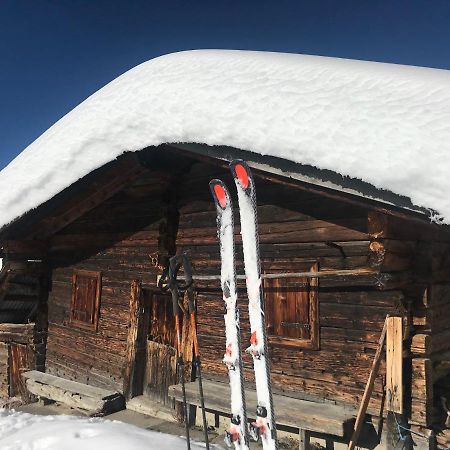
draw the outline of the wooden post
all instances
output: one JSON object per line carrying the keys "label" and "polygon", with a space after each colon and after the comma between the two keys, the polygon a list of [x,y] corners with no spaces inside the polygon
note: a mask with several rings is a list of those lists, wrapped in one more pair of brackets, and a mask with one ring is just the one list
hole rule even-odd
{"label": "wooden post", "polygon": [[398,426],[407,426],[403,418],[403,376],[402,372],[403,354],[403,322],[401,317],[389,317],[387,320],[386,345],[386,382],[387,410],[392,413],[388,415],[386,424],[387,442],[387,449],[394,450],[404,448],[405,443],[400,439]]}
{"label": "wooden post", "polygon": [[304,429],[299,429],[299,450],[310,450],[310,433],[308,430]]}
{"label": "wooden post", "polygon": [[364,419],[370,399],[377,374],[379,369],[386,333],[388,316],[387,315],[379,340],[378,345],[364,393],[357,416],[352,436],[348,446],[348,450],[354,450],[362,428]]}
{"label": "wooden post", "polygon": [[403,414],[403,389],[402,364],[403,360],[402,335],[403,322],[401,317],[389,317],[387,320],[386,345],[386,381],[387,403],[387,409],[395,413]]}
{"label": "wooden post", "polygon": [[143,387],[138,385],[139,374],[137,368],[137,350],[139,333],[139,329],[142,328],[144,314],[143,299],[141,283],[139,280],[133,280],[131,287],[130,305],[129,309],[130,313],[126,355],[124,368],[123,385],[123,389],[125,398],[128,399],[140,394],[139,390]]}

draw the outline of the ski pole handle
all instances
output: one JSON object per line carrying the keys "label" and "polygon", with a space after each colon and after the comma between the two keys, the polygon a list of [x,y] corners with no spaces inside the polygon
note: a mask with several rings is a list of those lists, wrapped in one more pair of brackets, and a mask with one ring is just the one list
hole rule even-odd
{"label": "ski pole handle", "polygon": [[169,261],[169,280],[168,285],[172,295],[173,313],[176,318],[179,314],[179,303],[178,305],[179,297],[179,291],[177,281],[177,276],[180,266],[179,260],[178,256],[173,256]]}
{"label": "ski pole handle", "polygon": [[192,272],[192,267],[189,259],[189,255],[186,251],[183,254],[183,265],[185,281],[185,286],[188,296],[188,305],[189,313],[191,314],[195,313],[195,307],[194,292]]}

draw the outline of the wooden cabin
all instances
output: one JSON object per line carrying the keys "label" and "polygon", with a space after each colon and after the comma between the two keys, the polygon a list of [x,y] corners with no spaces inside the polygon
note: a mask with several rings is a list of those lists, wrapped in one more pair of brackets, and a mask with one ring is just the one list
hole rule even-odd
{"label": "wooden cabin", "polygon": [[[169,294],[161,292],[156,283],[172,255],[189,250],[195,277],[221,273],[215,207],[207,184],[213,178],[220,178],[235,192],[227,161],[238,157],[246,160],[253,169],[257,193],[262,273],[280,274],[318,271],[321,276],[264,279],[264,294],[272,379],[280,428],[294,432],[297,428],[327,439],[327,445],[349,442],[355,417],[369,377],[386,315],[402,318],[401,352],[403,365],[402,385],[398,387],[402,413],[395,415],[405,429],[389,424],[388,406],[394,393],[387,394],[384,352],[367,411],[368,430],[358,443],[363,448],[392,448],[400,444],[388,441],[401,429],[401,442],[422,449],[448,446],[447,415],[444,398],[450,399],[450,228],[430,222],[424,211],[412,207],[406,199],[351,180],[336,182],[336,174],[235,149],[194,145],[166,145],[124,155],[85,176],[45,203],[0,230],[2,254],[0,317],[1,395],[16,396],[17,373],[26,372],[32,395],[51,396],[48,386],[60,379],[122,394],[130,405],[133,398],[145,399],[177,412],[171,396],[177,398],[174,321]],[[227,369],[222,360],[224,349],[223,299],[218,279],[195,281],[198,328],[207,409],[217,415],[228,413]],[[248,345],[249,329],[245,285],[240,282],[239,299],[243,349]],[[252,360],[244,353],[248,401],[254,402]],[[237,210],[235,228],[237,272],[243,275],[243,263]],[[183,327],[185,359],[192,358],[191,334],[187,323]],[[196,404],[196,385],[188,384],[189,403]],[[192,381],[192,374],[186,372],[186,381]],[[21,350],[31,356],[20,358]]]}

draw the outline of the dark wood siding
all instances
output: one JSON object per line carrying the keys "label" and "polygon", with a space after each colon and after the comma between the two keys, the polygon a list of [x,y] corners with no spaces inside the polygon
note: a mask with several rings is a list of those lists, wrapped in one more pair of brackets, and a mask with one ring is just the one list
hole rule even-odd
{"label": "dark wood siding", "polygon": [[[361,398],[386,314],[403,313],[402,304],[403,295],[399,290],[380,292],[368,280],[349,278],[320,279],[318,296],[320,332],[320,350],[292,348],[271,344],[272,379],[276,391],[293,396],[333,401],[341,401],[356,405]],[[321,271],[370,268],[377,264],[376,255],[370,248],[372,237],[369,232],[368,211],[343,204],[284,186],[261,181],[256,178],[262,269],[266,272],[302,272],[316,262]],[[220,270],[220,257],[216,235],[215,212],[207,187],[209,180],[214,177],[222,178],[234,192],[233,182],[225,171],[198,164],[191,172],[181,191],[180,219],[177,243],[178,250],[190,249],[195,274],[218,274]],[[198,327],[205,376],[213,379],[226,377],[226,368],[221,361],[224,351],[223,301],[218,283],[197,283],[198,295]],[[243,349],[248,346],[249,338],[248,312],[244,282],[239,284],[239,300],[243,338]],[[376,411],[381,405],[384,364],[377,380],[371,406],[371,411]],[[242,247],[240,241],[238,211],[235,210],[237,271],[243,273]],[[244,353],[246,380],[253,380],[251,357]],[[399,255],[396,269],[407,265]]]}
{"label": "dark wood siding", "polygon": [[[416,350],[424,347],[429,331],[426,325],[415,325],[413,321],[426,320],[417,313],[423,295],[420,286],[408,284],[411,270],[416,270],[418,242],[423,238],[403,225],[392,226],[381,214],[279,183],[273,183],[256,177],[260,231],[260,246],[263,272],[301,272],[317,263],[318,271],[373,269],[377,275],[320,278],[317,290],[319,337],[317,346],[302,348],[271,344],[272,375],[275,391],[292,396],[356,405],[361,398],[386,314],[402,315]],[[216,232],[215,211],[207,183],[214,177],[222,178],[234,193],[233,182],[226,169],[203,163],[195,163],[190,170],[179,175],[168,170],[149,171],[135,182],[62,230],[51,239],[50,258],[52,269],[52,289],[49,296],[49,332],[47,356],[47,372],[93,385],[121,388],[126,349],[130,288],[133,278],[142,280],[144,289],[155,286],[167,254],[190,249],[194,274],[220,274],[220,258]],[[197,282],[198,328],[205,378],[226,379],[226,368],[221,361],[224,353],[223,301],[218,282]],[[71,286],[73,270],[102,271],[102,296],[97,333],[73,327],[70,323]],[[163,329],[157,324],[149,329],[149,335],[166,342],[174,340],[168,329],[170,308],[155,302],[151,314],[162,317]],[[249,344],[248,314],[244,282],[238,285],[244,348]],[[369,412],[377,413],[382,403],[384,367],[382,362]],[[301,293],[295,300],[296,313],[293,322],[305,321],[312,303]],[[239,231],[239,217],[236,209],[236,245],[238,273],[243,273],[242,250]],[[420,353],[416,353],[409,385],[424,372],[427,362],[420,362]],[[245,353],[245,376],[250,383],[253,378],[251,358]],[[436,315],[432,320],[446,332],[445,322]],[[303,331],[290,338],[308,339],[308,334]],[[422,389],[414,392],[424,405]]]}
{"label": "dark wood siding", "polygon": [[[120,192],[73,223],[54,236],[51,241],[50,258],[52,269],[52,286],[48,299],[49,317],[49,330],[46,369],[48,373],[101,387],[122,389],[124,364],[126,351],[130,290],[133,279],[141,279],[145,285],[155,286],[159,271],[157,254],[167,252],[166,247],[172,228],[168,201],[171,195],[168,182],[171,178],[170,174],[157,174],[149,172],[126,190]],[[97,332],[70,324],[70,313],[72,293],[72,275],[74,270],[98,271],[102,273],[101,300]]]}

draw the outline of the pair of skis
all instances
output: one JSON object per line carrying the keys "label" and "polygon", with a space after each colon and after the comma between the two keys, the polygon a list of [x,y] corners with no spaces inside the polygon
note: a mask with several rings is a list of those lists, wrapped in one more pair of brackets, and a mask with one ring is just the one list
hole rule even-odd
{"label": "pair of skis", "polygon": [[231,409],[232,415],[230,428],[225,439],[228,445],[234,445],[236,450],[249,450],[248,433],[255,441],[261,438],[264,450],[274,450],[278,449],[271,385],[264,311],[264,304],[261,280],[256,200],[254,180],[247,164],[240,160],[234,160],[229,164],[237,188],[247,290],[249,305],[249,315],[251,332],[250,345],[247,350],[253,358],[257,397],[256,421],[251,424],[248,431],[247,422],[243,370],[241,354],[239,312],[237,305],[237,293],[235,259],[233,207],[230,194],[226,186],[221,180],[215,179],[210,182],[211,191],[216,204],[218,232],[221,258],[221,283],[225,305],[226,350],[223,362],[227,365],[230,379],[231,395]]}

